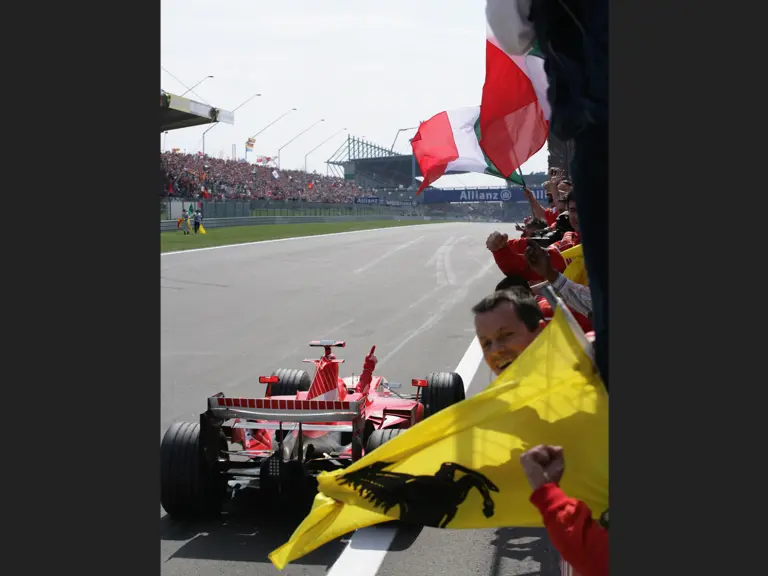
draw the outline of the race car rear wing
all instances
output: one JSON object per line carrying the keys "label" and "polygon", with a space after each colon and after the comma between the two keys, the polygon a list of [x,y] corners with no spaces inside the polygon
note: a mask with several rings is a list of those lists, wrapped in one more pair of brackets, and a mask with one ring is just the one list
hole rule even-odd
{"label": "race car rear wing", "polygon": [[303,423],[350,422],[350,425],[340,425],[344,429],[354,428],[354,424],[363,418],[365,401],[301,400],[264,398],[257,399],[233,398],[216,395],[208,399],[208,407],[213,415],[224,420],[232,419],[261,420],[277,422],[299,422]]}

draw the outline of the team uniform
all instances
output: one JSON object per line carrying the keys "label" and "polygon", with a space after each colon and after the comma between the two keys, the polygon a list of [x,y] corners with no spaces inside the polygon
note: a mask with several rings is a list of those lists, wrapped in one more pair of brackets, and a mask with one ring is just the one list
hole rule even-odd
{"label": "team uniform", "polygon": [[604,512],[600,522],[593,520],[591,510],[584,502],[569,497],[555,483],[546,483],[530,495],[530,500],[540,512],[552,544],[561,554],[563,561],[561,566],[562,576],[609,576],[609,543],[608,530],[603,524],[607,524],[608,512]]}
{"label": "team uniform", "polygon": [[[527,239],[523,238],[509,240],[506,246],[492,253],[499,269],[507,276],[522,276],[529,284],[542,283],[545,279],[540,276],[529,267],[525,258],[525,251],[528,245]],[[580,235],[576,232],[571,231],[565,233],[562,239],[546,248],[554,269],[562,273],[570,262],[562,256],[561,252],[572,248],[580,243]],[[592,322],[588,317],[568,307],[585,333],[593,330]],[[545,318],[552,319],[554,311],[545,298],[538,296],[536,300]]]}
{"label": "team uniform", "polygon": [[[572,314],[579,325],[585,333],[593,331],[593,325],[591,319],[578,311],[567,305],[566,306]],[[554,311],[548,301],[543,296],[537,296],[536,299],[538,305],[545,319],[549,320],[553,318],[554,314]]]}
{"label": "team uniform", "polygon": [[[492,253],[498,267],[507,276],[520,276],[530,283],[537,283],[545,281],[528,266],[525,256],[525,251],[528,246],[528,240],[524,238],[509,239],[507,245]],[[566,262],[555,245],[546,248],[554,269],[561,273],[565,270]]]}
{"label": "team uniform", "polygon": [[556,223],[558,217],[560,213],[556,208],[546,208],[545,211],[545,220],[548,226],[549,227],[553,228]]}
{"label": "team uniform", "polygon": [[[580,233],[573,231],[568,231],[570,232],[565,232],[561,240],[554,243],[553,244],[561,253],[580,244]],[[569,261],[566,261],[566,265],[570,263]]]}

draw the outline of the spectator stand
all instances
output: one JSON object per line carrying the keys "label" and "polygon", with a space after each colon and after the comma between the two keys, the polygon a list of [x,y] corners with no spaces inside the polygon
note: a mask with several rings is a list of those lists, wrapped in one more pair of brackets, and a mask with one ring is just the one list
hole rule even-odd
{"label": "spectator stand", "polygon": [[[389,200],[398,201],[410,204],[421,201],[415,194],[419,184],[417,177],[423,177],[413,154],[400,154],[384,147],[353,136],[348,136],[346,140],[326,162],[327,172],[338,178],[355,183],[358,187],[369,190],[385,190]],[[467,172],[456,172],[450,171],[445,174],[464,174]]]}
{"label": "spectator stand", "polygon": [[[232,125],[234,124],[234,112],[218,108],[161,90],[160,133],[185,128],[221,122]],[[160,210],[160,216],[161,220],[180,214],[182,205],[174,206],[161,193]],[[163,185],[167,188],[169,184],[165,175],[161,169]]]}
{"label": "spectator stand", "polygon": [[161,90],[160,132],[220,122],[232,125],[234,124],[234,112],[217,108]]}
{"label": "spectator stand", "polygon": [[204,215],[209,218],[252,216],[319,216],[350,215],[365,216],[401,214],[403,204],[399,202],[384,202],[376,205],[358,204],[355,199],[374,196],[377,191],[359,188],[355,183],[343,179],[295,170],[278,170],[274,167],[249,163],[245,161],[215,158],[200,153],[192,154],[165,151],[161,153],[161,183],[160,196],[171,207],[166,213],[178,213],[185,202],[200,202]]}

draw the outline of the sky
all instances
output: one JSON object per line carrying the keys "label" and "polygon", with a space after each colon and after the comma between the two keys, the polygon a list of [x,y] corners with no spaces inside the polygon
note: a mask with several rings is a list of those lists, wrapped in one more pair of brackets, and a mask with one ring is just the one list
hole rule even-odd
{"label": "sky", "polygon": [[[187,97],[230,111],[259,93],[235,112],[235,125],[219,124],[205,135],[205,151],[208,155],[230,157],[235,143],[237,157],[243,157],[245,141],[290,109],[298,108],[257,136],[253,155],[277,156],[278,149],[307,128],[324,120],[281,150],[281,168],[304,169],[305,155],[327,139],[331,139],[306,157],[307,170],[326,174],[326,162],[351,134],[389,149],[396,137],[395,152],[410,153],[409,139],[416,130],[397,132],[401,128],[412,128],[441,111],[480,104],[485,68],[485,0],[211,0],[161,0],[161,88],[177,96],[194,87]],[[210,125],[175,130],[161,135],[161,149],[202,150],[202,134]],[[470,174],[440,178],[434,186],[503,186],[503,180],[486,175]],[[547,171],[547,145],[523,166],[523,173]]]}

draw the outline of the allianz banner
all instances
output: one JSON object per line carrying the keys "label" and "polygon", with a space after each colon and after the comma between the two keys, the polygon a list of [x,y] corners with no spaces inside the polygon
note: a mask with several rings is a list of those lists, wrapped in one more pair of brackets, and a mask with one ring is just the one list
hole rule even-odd
{"label": "allianz banner", "polygon": [[369,197],[358,197],[353,201],[357,204],[372,204],[393,207],[399,207],[416,205],[416,201],[409,201],[391,200],[387,198],[367,196]]}
{"label": "allianz banner", "polygon": [[[471,203],[494,202],[528,202],[520,186],[511,188],[473,188],[447,189],[429,188],[424,191],[424,203]],[[546,205],[545,192],[542,187],[535,187],[530,189],[542,205]]]}

